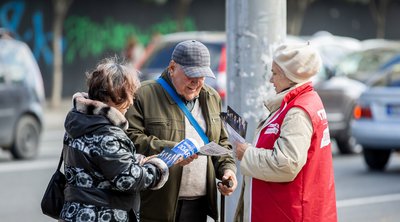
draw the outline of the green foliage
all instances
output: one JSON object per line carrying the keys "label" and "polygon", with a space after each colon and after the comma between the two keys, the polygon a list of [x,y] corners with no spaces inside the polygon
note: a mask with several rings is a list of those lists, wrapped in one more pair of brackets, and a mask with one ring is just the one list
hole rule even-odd
{"label": "green foliage", "polygon": [[[135,25],[119,23],[111,18],[106,18],[103,24],[96,23],[87,17],[71,16],[66,20],[65,25],[66,41],[67,45],[66,50],[66,62],[70,63],[78,56],[81,58],[85,58],[89,56],[98,56],[107,50],[117,51],[119,52],[125,47],[126,39],[131,36],[135,36],[141,44],[146,45],[150,40],[153,33],[168,34],[166,33],[178,32],[178,23],[174,20],[166,18],[161,22],[153,25],[147,30],[142,30]],[[197,30],[193,20],[189,18],[184,20],[184,31],[190,31]]]}

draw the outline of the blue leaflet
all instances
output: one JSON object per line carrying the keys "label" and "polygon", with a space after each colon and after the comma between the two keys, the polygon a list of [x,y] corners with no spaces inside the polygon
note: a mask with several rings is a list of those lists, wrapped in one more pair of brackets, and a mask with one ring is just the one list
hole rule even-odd
{"label": "blue leaflet", "polygon": [[179,155],[169,148],[164,148],[162,152],[159,155],[158,153],[158,158],[159,158],[164,161],[167,165],[169,167],[171,167],[180,157]]}
{"label": "blue leaflet", "polygon": [[198,152],[199,150],[197,146],[195,144],[192,139],[188,138],[183,140],[176,145],[171,149],[167,148],[164,148],[162,152],[157,157],[161,159],[170,167],[182,156],[184,160],[185,159]]}

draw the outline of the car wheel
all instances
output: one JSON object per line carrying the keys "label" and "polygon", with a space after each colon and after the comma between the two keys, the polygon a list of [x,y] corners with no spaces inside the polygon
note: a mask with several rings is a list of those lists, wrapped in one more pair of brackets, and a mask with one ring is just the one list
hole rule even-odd
{"label": "car wheel", "polygon": [[357,143],[354,137],[353,137],[349,135],[345,135],[347,136],[343,136],[336,138],[335,139],[338,146],[338,148],[341,154],[352,154],[360,152],[357,149]]}
{"label": "car wheel", "polygon": [[12,155],[15,159],[30,159],[36,157],[38,150],[39,143],[40,137],[40,126],[38,121],[34,117],[30,116],[23,116],[18,120],[17,126],[15,130],[14,141],[10,151]]}
{"label": "car wheel", "polygon": [[363,148],[363,155],[366,162],[368,166],[371,170],[384,170],[385,167],[388,162],[389,158],[390,158],[391,150],[372,149],[370,148]]}

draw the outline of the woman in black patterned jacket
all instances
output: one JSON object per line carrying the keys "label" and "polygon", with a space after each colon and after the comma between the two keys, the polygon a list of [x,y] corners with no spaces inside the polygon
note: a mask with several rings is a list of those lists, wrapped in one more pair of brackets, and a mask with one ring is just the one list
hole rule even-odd
{"label": "woman in black patterned jacket", "polygon": [[60,217],[60,221],[88,222],[93,221],[116,221],[120,222],[139,221],[140,191],[146,189],[158,189],[162,187],[168,178],[169,171],[167,166],[161,159],[154,157],[147,158],[136,153],[134,145],[124,132],[129,127],[124,115],[133,102],[133,96],[140,84],[136,72],[116,62],[116,59],[106,59],[98,65],[96,69],[87,75],[88,93],[76,93],[73,97],[73,108],[68,114],[65,121],[65,130],[63,154],[64,160],[64,169],[67,180],[67,185],[65,191],[65,202]]}

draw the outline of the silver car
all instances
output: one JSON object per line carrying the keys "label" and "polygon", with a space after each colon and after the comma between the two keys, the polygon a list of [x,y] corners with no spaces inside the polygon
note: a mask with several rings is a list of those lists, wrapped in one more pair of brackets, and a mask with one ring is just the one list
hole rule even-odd
{"label": "silver car", "polygon": [[11,151],[12,156],[16,159],[28,159],[37,156],[42,127],[43,115],[43,107],[45,99],[42,76],[32,52],[26,44],[17,40],[11,39],[0,39],[0,124],[0,147]]}
{"label": "silver car", "polygon": [[384,70],[375,74],[367,84],[372,86],[361,95],[354,110],[354,118],[351,125],[353,135],[362,146],[365,161],[370,169],[375,170],[383,170],[388,162],[391,153],[396,150],[400,151],[400,55],[396,59],[392,60],[391,64]]}
{"label": "silver car", "polygon": [[389,60],[395,55],[400,52],[400,46],[397,44],[395,45],[390,42],[381,42],[372,46],[372,42],[367,40],[368,48],[366,45],[363,50],[357,51],[349,54],[340,60],[333,75],[328,73],[328,76],[331,75],[326,81],[321,81],[315,84],[315,88],[323,101],[327,114],[331,137],[335,139],[341,154],[348,154],[358,152],[357,147],[357,141],[352,135],[350,124],[352,117],[354,107],[358,98],[367,88],[366,81],[378,70],[383,69],[382,65]]}

